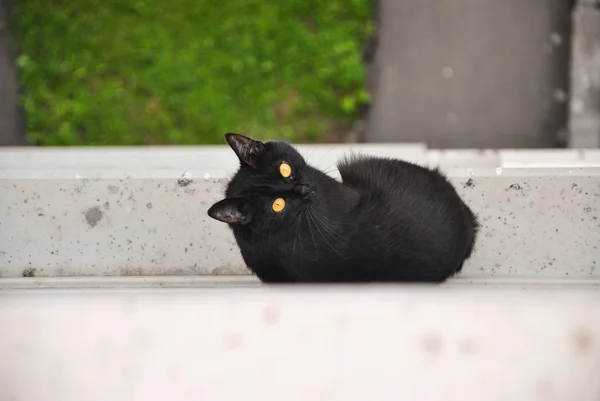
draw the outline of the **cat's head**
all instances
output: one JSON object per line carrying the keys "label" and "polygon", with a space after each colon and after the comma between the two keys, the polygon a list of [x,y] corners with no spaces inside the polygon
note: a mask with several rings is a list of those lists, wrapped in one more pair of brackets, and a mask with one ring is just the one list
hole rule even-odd
{"label": "cat's head", "polygon": [[262,225],[271,228],[292,225],[299,214],[314,201],[318,195],[319,181],[323,179],[324,174],[309,166],[301,155],[289,144],[279,141],[262,142],[239,134],[227,133],[224,137],[239,159],[240,168],[229,183],[226,192],[226,198],[214,204],[208,211],[208,216],[231,225]]}

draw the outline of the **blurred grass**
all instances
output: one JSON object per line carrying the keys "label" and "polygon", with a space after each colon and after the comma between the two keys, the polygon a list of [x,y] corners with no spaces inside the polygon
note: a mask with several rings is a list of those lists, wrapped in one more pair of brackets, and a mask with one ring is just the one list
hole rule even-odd
{"label": "blurred grass", "polygon": [[28,119],[28,138],[31,143],[43,145],[222,144],[225,131],[241,132],[264,139],[278,137],[296,141],[316,141],[336,131],[348,130],[361,105],[368,101],[361,55],[364,42],[371,30],[372,0],[231,0],[219,2],[208,0],[173,0],[169,2],[154,0],[20,0],[15,2],[11,21],[24,95],[22,100]]}

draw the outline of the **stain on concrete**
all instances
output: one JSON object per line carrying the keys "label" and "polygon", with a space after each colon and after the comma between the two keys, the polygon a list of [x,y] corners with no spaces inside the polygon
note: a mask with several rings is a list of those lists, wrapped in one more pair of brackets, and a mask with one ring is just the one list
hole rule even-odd
{"label": "stain on concrete", "polygon": [[80,180],[81,185],[75,187],[74,190],[76,193],[81,194],[85,192],[84,190],[88,188],[90,185],[90,180],[85,178],[81,179],[77,178],[77,180]]}
{"label": "stain on concrete", "polygon": [[177,182],[180,187],[186,187],[192,184],[193,183],[193,179],[188,177],[181,177]]}
{"label": "stain on concrete", "polygon": [[112,185],[108,185],[108,191],[113,194],[115,194],[119,193],[120,189],[118,186]]}
{"label": "stain on concrete", "polygon": [[573,337],[574,341],[575,348],[578,353],[584,354],[588,354],[593,349],[594,345],[594,340],[591,334],[586,330],[579,330],[575,332]]}
{"label": "stain on concrete", "polygon": [[243,336],[239,333],[231,332],[233,333],[228,333],[224,335],[222,339],[224,347],[229,350],[233,350],[240,347],[244,345],[244,340]]}
{"label": "stain on concrete", "polygon": [[280,320],[281,316],[281,312],[279,308],[270,304],[263,309],[263,319],[265,323],[269,325],[273,325],[275,324]]}
{"label": "stain on concrete", "polygon": [[22,275],[24,277],[35,277],[37,274],[37,270],[34,268],[28,268],[23,270]]}
{"label": "stain on concrete", "polygon": [[85,218],[89,226],[93,228],[97,225],[99,221],[103,218],[104,214],[101,210],[99,206],[94,206],[86,211],[85,216]]}
{"label": "stain on concrete", "polygon": [[144,273],[143,269],[139,268],[125,268],[121,270],[119,274],[122,276],[140,276],[144,275]]}
{"label": "stain on concrete", "polygon": [[479,352],[479,344],[472,338],[465,338],[460,340],[458,347],[461,354],[467,355],[471,355],[475,354]]}
{"label": "stain on concrete", "polygon": [[466,188],[473,188],[474,186],[474,182],[472,178],[469,178],[464,184],[463,182],[463,187]]}
{"label": "stain on concrete", "polygon": [[538,396],[538,399],[543,400],[550,400],[555,399],[554,394],[555,396],[554,388],[551,380],[547,378],[539,381],[535,386],[535,390]]}
{"label": "stain on concrete", "polygon": [[110,204],[107,200],[103,205],[104,209],[108,210],[109,208],[110,210]]}
{"label": "stain on concrete", "polygon": [[248,269],[242,266],[234,265],[236,266],[221,266],[217,267],[210,271],[210,275],[217,276],[241,275],[247,275],[248,273]]}
{"label": "stain on concrete", "polygon": [[348,315],[340,313],[338,313],[332,316],[332,322],[335,327],[340,330],[344,330],[350,326],[351,319]]}
{"label": "stain on concrete", "polygon": [[427,333],[422,336],[420,340],[421,346],[423,350],[432,355],[439,354],[442,350],[443,346],[443,342],[440,334],[435,332],[430,332],[432,333]]}
{"label": "stain on concrete", "polygon": [[[147,268],[131,267],[127,267],[120,270],[118,275],[125,276],[146,276],[144,275],[153,276],[180,276],[193,275],[198,274],[190,268]],[[154,259],[153,262],[157,262]]]}

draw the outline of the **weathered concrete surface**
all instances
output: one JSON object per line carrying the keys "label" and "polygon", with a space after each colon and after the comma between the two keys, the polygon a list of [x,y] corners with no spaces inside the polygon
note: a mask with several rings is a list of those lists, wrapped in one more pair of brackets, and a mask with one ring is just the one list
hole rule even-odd
{"label": "weathered concrete surface", "polygon": [[[135,275],[158,275],[247,274],[234,239],[226,226],[206,216],[207,208],[222,197],[226,179],[215,175],[206,176],[205,171],[190,171],[184,178],[172,171],[138,172],[127,177],[109,172],[37,171],[5,171],[0,171],[0,272],[3,277],[34,276]],[[558,277],[581,278],[600,277],[600,169],[538,169],[526,170],[497,168],[492,170],[464,169],[454,170],[450,176],[458,190],[480,217],[482,229],[473,257],[464,268],[463,277]]]}
{"label": "weathered concrete surface", "polygon": [[572,0],[488,0],[438,1],[380,0],[380,24],[377,49],[369,72],[372,100],[367,130],[367,142],[415,141],[442,148],[492,148],[512,147],[519,148],[554,147],[565,140],[568,97],[571,18]]}
{"label": "weathered concrete surface", "polygon": [[600,397],[600,291],[523,291],[436,289],[401,286],[352,287],[329,288],[235,289],[188,290],[0,291],[0,400],[52,401],[75,401],[186,400],[305,401],[425,400],[432,401],[514,401],[518,400],[597,401]]}

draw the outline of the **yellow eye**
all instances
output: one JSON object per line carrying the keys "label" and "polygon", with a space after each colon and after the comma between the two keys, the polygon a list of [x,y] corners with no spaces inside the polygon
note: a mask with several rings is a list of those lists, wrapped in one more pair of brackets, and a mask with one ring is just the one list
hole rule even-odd
{"label": "yellow eye", "polygon": [[289,178],[292,172],[291,166],[287,163],[286,162],[282,162],[280,165],[279,170],[281,174],[284,178]]}
{"label": "yellow eye", "polygon": [[285,207],[285,200],[282,198],[278,198],[273,202],[272,207],[273,211],[277,212],[281,212]]}

